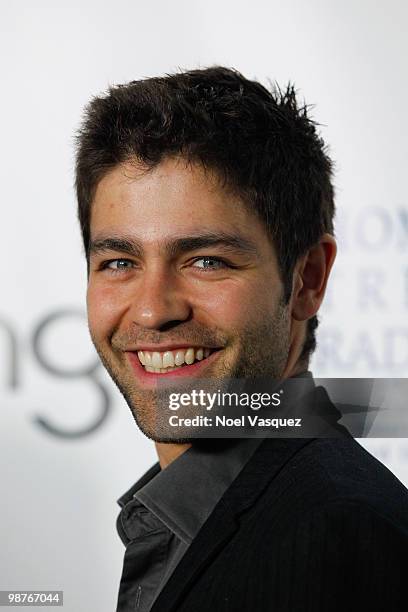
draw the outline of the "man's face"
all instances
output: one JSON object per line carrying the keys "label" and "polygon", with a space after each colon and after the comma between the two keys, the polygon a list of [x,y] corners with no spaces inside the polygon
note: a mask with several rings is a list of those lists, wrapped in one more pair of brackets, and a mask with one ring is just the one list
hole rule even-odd
{"label": "man's face", "polygon": [[187,165],[184,160],[168,159],[148,172],[130,164],[117,166],[100,181],[92,204],[90,266],[87,300],[90,334],[103,363],[125,397],[139,426],[146,435],[159,441],[155,433],[158,408],[156,398],[157,385],[180,380],[266,377],[279,378],[285,367],[288,355],[291,317],[288,306],[283,305],[283,287],[279,274],[276,256],[263,224],[237,197],[223,187],[214,175],[197,165]]}

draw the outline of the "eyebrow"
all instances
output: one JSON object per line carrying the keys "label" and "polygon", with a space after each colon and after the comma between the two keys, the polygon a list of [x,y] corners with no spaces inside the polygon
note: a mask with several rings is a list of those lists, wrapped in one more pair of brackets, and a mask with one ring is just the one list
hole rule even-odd
{"label": "eyebrow", "polygon": [[[217,233],[208,232],[197,235],[177,237],[164,243],[161,248],[168,256],[172,257],[192,251],[213,247],[219,247],[229,250],[258,256],[259,252],[254,242],[238,234],[231,234],[223,232]],[[144,251],[142,243],[133,237],[123,236],[102,236],[91,241],[89,248],[89,255],[96,255],[111,251],[121,252],[136,257],[141,257]]]}

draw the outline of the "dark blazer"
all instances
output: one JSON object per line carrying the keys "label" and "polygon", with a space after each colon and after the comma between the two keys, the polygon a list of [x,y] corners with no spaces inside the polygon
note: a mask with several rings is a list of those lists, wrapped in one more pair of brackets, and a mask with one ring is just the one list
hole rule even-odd
{"label": "dark blazer", "polygon": [[331,439],[265,439],[219,502],[178,565],[153,606],[152,612],[335,612],[339,611],[396,612],[408,610],[407,592],[408,572],[408,492],[393,474],[359,445],[350,435]]}

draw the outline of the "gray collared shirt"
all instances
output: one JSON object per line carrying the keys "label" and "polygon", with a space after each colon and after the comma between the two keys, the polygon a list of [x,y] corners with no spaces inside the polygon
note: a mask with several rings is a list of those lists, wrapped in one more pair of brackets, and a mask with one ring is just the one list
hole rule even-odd
{"label": "gray collared shirt", "polygon": [[[117,612],[148,612],[187,549],[221,498],[262,442],[263,438],[221,440],[217,439],[198,441],[162,471],[156,463],[128,492],[117,501],[122,508],[117,521],[118,532],[126,547],[123,569],[119,590]],[[290,388],[292,402],[315,386],[311,372],[304,372],[296,377],[303,379],[302,384]]]}
{"label": "gray collared shirt", "polygon": [[118,532],[126,547],[122,577],[119,590],[117,612],[146,612],[150,610],[155,600],[182,557],[220,499],[263,440],[258,439],[204,441],[190,448],[163,470],[156,464],[127,492],[117,501],[122,508],[117,523]]}

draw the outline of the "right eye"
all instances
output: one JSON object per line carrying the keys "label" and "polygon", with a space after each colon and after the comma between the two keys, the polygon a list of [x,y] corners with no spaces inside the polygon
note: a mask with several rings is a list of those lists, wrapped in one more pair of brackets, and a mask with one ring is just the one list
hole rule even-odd
{"label": "right eye", "polygon": [[101,269],[107,269],[113,272],[120,272],[127,271],[133,268],[135,266],[131,260],[120,258],[112,260],[107,261],[102,264]]}

